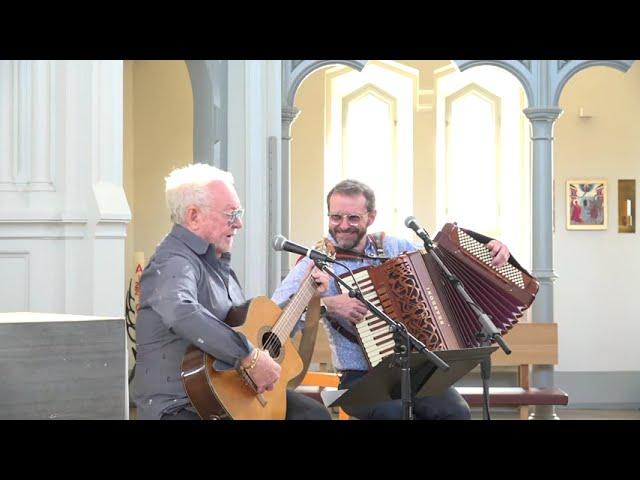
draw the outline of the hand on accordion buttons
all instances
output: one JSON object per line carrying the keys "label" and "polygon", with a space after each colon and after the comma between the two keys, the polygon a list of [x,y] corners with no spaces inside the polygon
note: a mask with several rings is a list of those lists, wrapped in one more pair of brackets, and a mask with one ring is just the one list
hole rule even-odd
{"label": "hand on accordion buttons", "polygon": [[501,267],[506,264],[510,256],[509,250],[507,246],[499,241],[494,239],[487,243],[486,245],[491,251],[493,258],[491,265],[495,267]]}
{"label": "hand on accordion buttons", "polygon": [[354,323],[358,323],[359,321],[363,320],[368,311],[367,307],[357,299],[349,297],[348,293],[344,293],[340,295],[323,298],[329,314],[338,315],[347,319]]}

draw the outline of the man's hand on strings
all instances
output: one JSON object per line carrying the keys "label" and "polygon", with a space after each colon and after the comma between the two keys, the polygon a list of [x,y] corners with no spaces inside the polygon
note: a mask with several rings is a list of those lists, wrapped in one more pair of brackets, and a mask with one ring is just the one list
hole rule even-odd
{"label": "man's hand on strings", "polygon": [[311,263],[309,268],[311,276],[316,283],[317,287],[317,293],[320,294],[324,293],[328,290],[329,286],[329,282],[331,277],[326,273],[320,270],[312,263]]}

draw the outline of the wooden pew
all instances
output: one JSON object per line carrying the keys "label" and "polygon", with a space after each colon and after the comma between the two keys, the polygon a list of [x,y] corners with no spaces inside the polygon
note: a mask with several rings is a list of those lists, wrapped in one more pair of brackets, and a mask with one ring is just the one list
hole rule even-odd
{"label": "wooden pew", "polygon": [[[500,348],[492,354],[492,366],[512,366],[517,367],[518,382],[515,387],[490,387],[490,406],[510,406],[519,407],[521,419],[527,419],[529,415],[529,406],[534,405],[568,405],[568,394],[558,388],[544,389],[538,389],[530,386],[530,373],[532,365],[558,365],[558,340],[556,323],[518,323],[503,337],[513,352],[507,356]],[[479,387],[456,387],[471,407],[482,407],[482,386]]]}
{"label": "wooden pew", "polygon": [[[520,419],[528,419],[530,405],[568,405],[568,394],[558,388],[546,389],[539,389],[530,386],[530,373],[532,365],[558,365],[558,349],[557,324],[527,323],[517,324],[503,337],[513,352],[508,356],[499,348],[492,356],[492,366],[505,366],[517,368],[518,383],[512,387],[490,387],[490,407],[498,406],[519,407]],[[330,348],[325,330],[322,325],[318,331],[318,337],[311,363],[317,365],[315,372],[310,369],[298,390],[320,400],[319,391],[324,388],[336,388],[340,379],[332,369]],[[471,407],[482,407],[482,386],[477,387],[456,387]],[[340,408],[339,419],[349,418]]]}

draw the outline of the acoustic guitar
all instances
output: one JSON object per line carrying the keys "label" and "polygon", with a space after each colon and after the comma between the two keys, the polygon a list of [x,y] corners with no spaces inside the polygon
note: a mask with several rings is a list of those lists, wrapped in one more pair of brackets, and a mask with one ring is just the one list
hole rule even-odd
{"label": "acoustic guitar", "polygon": [[245,335],[254,346],[268,351],[271,356],[281,367],[281,374],[273,389],[259,394],[250,376],[243,369],[233,369],[225,371],[217,371],[213,369],[214,357],[192,345],[187,350],[183,358],[181,377],[188,397],[202,419],[216,420],[221,419],[278,420],[284,419],[286,414],[286,396],[287,384],[302,371],[303,363],[297,351],[291,342],[290,335],[300,316],[316,291],[317,285],[309,274],[284,310],[265,296],[257,297],[241,306],[232,308],[228,314],[226,323]]}

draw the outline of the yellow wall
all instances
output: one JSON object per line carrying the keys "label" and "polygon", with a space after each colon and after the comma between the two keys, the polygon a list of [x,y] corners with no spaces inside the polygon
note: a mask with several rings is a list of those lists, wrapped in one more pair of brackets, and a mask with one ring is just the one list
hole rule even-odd
{"label": "yellow wall", "polygon": [[[594,67],[580,72],[567,83],[559,100],[564,112],[557,122],[554,133],[555,193],[555,268],[558,278],[555,283],[555,319],[559,326],[560,361],[558,369],[568,371],[640,370],[640,356],[637,345],[640,331],[636,301],[639,289],[638,274],[640,270],[640,233],[618,233],[617,179],[640,179],[640,66],[637,61],[627,73],[604,67]],[[566,229],[565,182],[571,179],[605,179],[608,183],[608,229],[603,231],[570,231]],[[581,106],[593,118],[579,118],[578,113]]]}
{"label": "yellow wall", "polygon": [[144,251],[146,263],[158,244],[170,229],[171,225],[164,198],[164,178],[173,168],[193,163],[193,98],[187,66],[184,61],[126,61],[124,73],[125,117],[124,150],[125,192],[133,213],[126,244],[126,273],[132,274],[133,252]]}
{"label": "yellow wall", "polygon": [[134,81],[134,61],[125,61],[123,71],[123,92],[124,104],[123,109],[124,113],[123,126],[123,171],[124,189],[132,214],[131,222],[127,226],[125,244],[125,285],[128,289],[129,281],[134,272],[133,260],[134,256],[135,240],[135,209],[134,154],[134,105],[133,101]]}
{"label": "yellow wall", "polygon": [[[304,80],[296,95],[295,103],[301,112],[292,127],[291,158],[291,241],[305,245],[314,245],[323,235],[323,217],[326,212],[324,193],[324,69],[315,72]],[[295,262],[297,256],[289,255],[291,262]]]}

